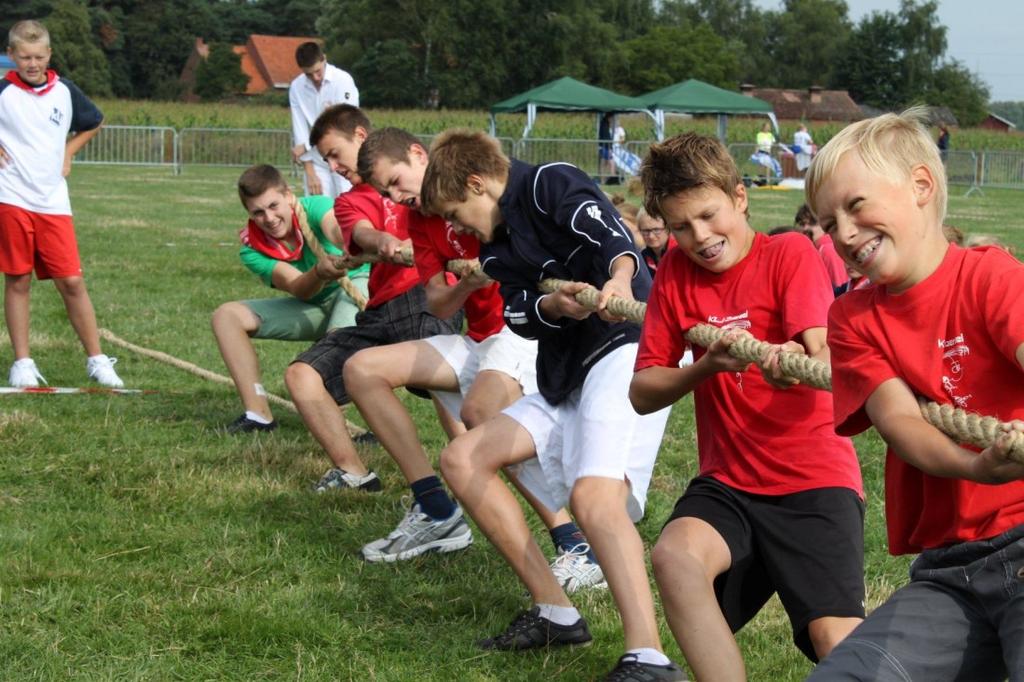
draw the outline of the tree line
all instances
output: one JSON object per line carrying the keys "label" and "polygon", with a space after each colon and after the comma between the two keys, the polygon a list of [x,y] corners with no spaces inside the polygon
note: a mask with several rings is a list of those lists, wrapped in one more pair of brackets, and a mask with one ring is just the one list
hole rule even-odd
{"label": "tree line", "polygon": [[873,12],[854,24],[844,0],[784,0],[777,9],[763,9],[747,0],[0,0],[3,30],[20,18],[43,18],[54,37],[54,64],[92,95],[173,99],[181,95],[178,77],[198,35],[212,45],[217,61],[206,68],[208,79],[225,81],[204,91],[211,97],[238,86],[238,67],[227,46],[244,42],[249,34],[323,36],[330,61],[353,73],[366,106],[480,108],[564,74],[627,94],[639,94],[693,77],[734,91],[741,82],[764,87],[807,88],[810,84],[847,90],[858,103],[894,110],[915,103],[949,106],[963,125],[973,125],[986,116],[988,86],[961,63],[947,56],[946,27],[939,22],[937,0],[901,0],[898,12]]}

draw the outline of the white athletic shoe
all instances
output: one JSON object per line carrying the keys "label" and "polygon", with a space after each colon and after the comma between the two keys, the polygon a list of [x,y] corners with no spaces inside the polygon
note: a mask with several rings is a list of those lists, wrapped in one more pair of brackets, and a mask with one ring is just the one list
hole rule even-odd
{"label": "white athletic shoe", "polygon": [[453,514],[448,519],[436,520],[422,512],[419,503],[414,503],[394,531],[387,536],[367,544],[362,549],[363,558],[370,562],[392,562],[409,559],[427,552],[450,552],[468,547],[473,540],[471,531],[464,518],[461,508],[456,504]]}
{"label": "white athletic shoe", "polygon": [[23,358],[14,362],[10,368],[8,384],[12,387],[18,388],[33,387],[38,387],[40,383],[46,384],[46,381],[31,358]]}
{"label": "white athletic shoe", "polygon": [[587,554],[590,550],[588,543],[581,543],[569,550],[558,549],[558,554],[550,565],[553,574],[566,593],[570,594],[586,588],[608,588],[607,583],[604,578],[602,569],[598,564],[590,560]]}
{"label": "white athletic shoe", "polygon": [[101,354],[87,359],[87,373],[89,378],[104,386],[112,388],[123,388],[124,384],[114,369],[117,359]]}

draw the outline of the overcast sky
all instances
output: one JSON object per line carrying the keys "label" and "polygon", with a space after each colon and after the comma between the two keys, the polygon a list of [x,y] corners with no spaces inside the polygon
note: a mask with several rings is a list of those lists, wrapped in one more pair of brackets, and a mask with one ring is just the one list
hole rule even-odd
{"label": "overcast sky", "polygon": [[[973,72],[977,73],[989,87],[992,101],[1024,101],[1024,41],[1021,36],[1024,29],[1024,0],[939,0],[939,12],[940,21],[947,27],[947,56],[961,61]],[[898,11],[899,0],[846,0],[851,20],[855,23],[872,11]],[[784,4],[779,0],[755,0],[756,4],[769,9],[779,10]]]}

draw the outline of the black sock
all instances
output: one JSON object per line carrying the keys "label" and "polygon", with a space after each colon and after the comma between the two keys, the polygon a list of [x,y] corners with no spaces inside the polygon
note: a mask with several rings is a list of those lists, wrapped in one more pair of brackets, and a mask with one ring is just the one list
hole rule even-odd
{"label": "black sock", "polygon": [[549,531],[550,536],[556,551],[561,550],[565,552],[570,551],[581,544],[588,544],[588,549],[587,555],[591,562],[597,563],[597,560],[589,546],[585,537],[582,532],[575,523],[571,521],[554,528]]}
{"label": "black sock", "polygon": [[439,478],[435,474],[413,482],[410,486],[415,499],[424,513],[436,520],[448,519],[454,512],[455,504],[445,490]]}

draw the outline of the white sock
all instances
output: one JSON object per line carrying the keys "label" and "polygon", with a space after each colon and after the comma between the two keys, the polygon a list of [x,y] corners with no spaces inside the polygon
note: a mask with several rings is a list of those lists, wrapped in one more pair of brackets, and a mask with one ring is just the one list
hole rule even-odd
{"label": "white sock", "polygon": [[90,356],[86,359],[89,361],[97,361],[101,360],[105,361],[109,359],[106,355],[101,353],[93,356]]}
{"label": "white sock", "polygon": [[580,615],[575,607],[564,607],[548,604],[537,604],[540,616],[549,620],[557,625],[568,626],[572,625],[579,621]]}
{"label": "white sock", "polygon": [[655,665],[668,665],[671,661],[665,654],[655,649],[646,647],[627,650],[626,653],[636,655],[638,662]]}
{"label": "white sock", "polygon": [[256,422],[260,424],[270,424],[271,421],[252,411],[247,410],[245,413],[246,418],[252,421]]}

